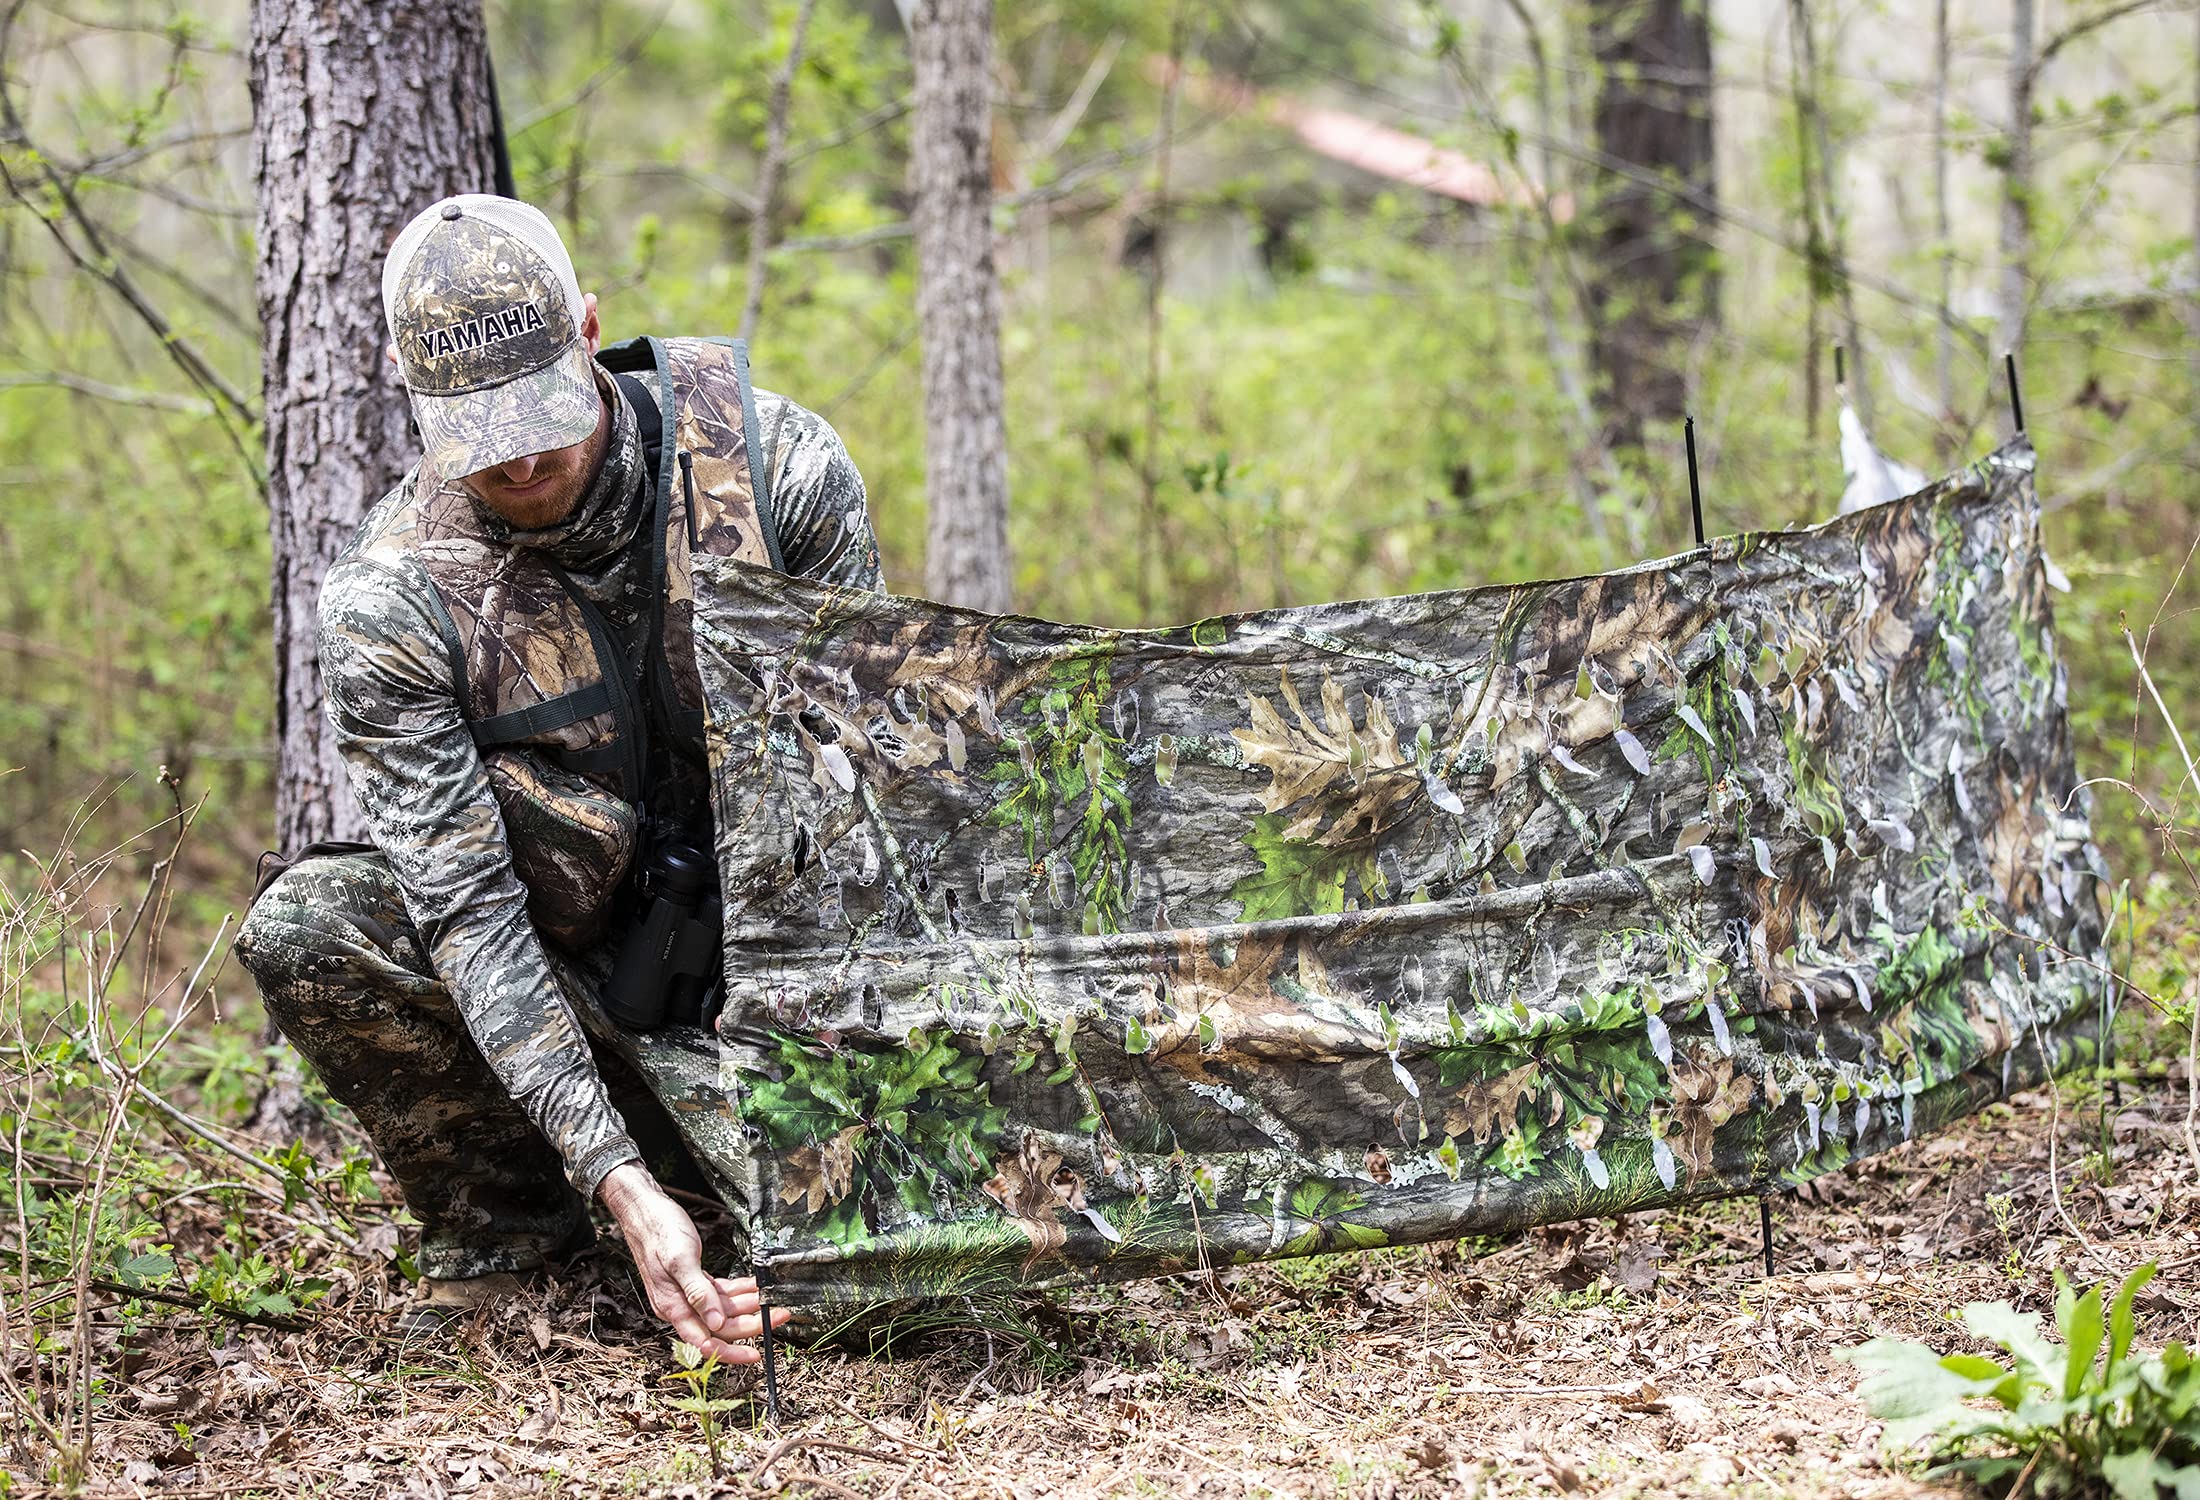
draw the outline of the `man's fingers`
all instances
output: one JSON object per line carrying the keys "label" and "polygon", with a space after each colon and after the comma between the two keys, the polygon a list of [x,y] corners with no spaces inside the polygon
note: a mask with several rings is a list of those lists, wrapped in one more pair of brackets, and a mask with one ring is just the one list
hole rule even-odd
{"label": "man's fingers", "polygon": [[755,1363],[761,1359],[761,1353],[752,1342],[729,1342],[726,1336],[705,1339],[694,1346],[706,1357],[715,1357],[723,1364],[744,1364]]}
{"label": "man's fingers", "polygon": [[702,1323],[692,1312],[673,1304],[676,1310],[668,1312],[661,1306],[659,1311],[680,1340],[707,1354],[716,1341]]}
{"label": "man's fingers", "polygon": [[721,1296],[722,1304],[730,1314],[751,1313],[757,1311],[762,1302],[761,1294],[755,1289],[753,1281],[720,1277],[714,1279]]}
{"label": "man's fingers", "polygon": [[[744,1364],[757,1362],[762,1356],[753,1344],[762,1334],[762,1320],[753,1305],[746,1311],[721,1320],[714,1328],[706,1330],[702,1319],[667,1294],[657,1308],[679,1338],[707,1356],[715,1355],[722,1363]],[[772,1324],[775,1329],[785,1324],[794,1316],[788,1308],[774,1308],[772,1312]]]}
{"label": "man's fingers", "polygon": [[[762,1335],[762,1297],[752,1277],[711,1277],[695,1265],[660,1264],[656,1275],[648,1278],[652,1303],[679,1339],[726,1364],[751,1364],[762,1358],[752,1342]],[[772,1309],[772,1325],[779,1328],[793,1316],[789,1308]]]}
{"label": "man's fingers", "polygon": [[[737,1317],[719,1333],[721,1338],[739,1341],[744,1340],[755,1340],[762,1335],[761,1317],[752,1311],[746,1315]],[[772,1312],[772,1327],[777,1328],[788,1322],[793,1315],[790,1309],[776,1307]]]}
{"label": "man's fingers", "polygon": [[718,1288],[713,1281],[696,1266],[682,1266],[677,1271],[682,1298],[707,1327],[715,1331],[725,1319]]}

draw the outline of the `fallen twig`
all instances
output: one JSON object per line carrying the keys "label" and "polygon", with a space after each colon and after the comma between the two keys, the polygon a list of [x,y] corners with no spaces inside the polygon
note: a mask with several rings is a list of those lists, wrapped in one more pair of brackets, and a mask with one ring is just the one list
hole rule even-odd
{"label": "fallen twig", "polygon": [[772,1493],[777,1494],[785,1493],[789,1488],[799,1485],[809,1486],[835,1496],[846,1497],[846,1500],[868,1500],[864,1495],[812,1470],[797,1470],[786,1477]]}
{"label": "fallen twig", "polygon": [[120,1298],[149,1301],[205,1313],[238,1322],[289,1332],[306,1332],[312,1326],[305,1321],[273,1314],[256,1313],[228,1307],[202,1299],[148,1288],[138,1288],[99,1278],[91,1278],[86,1284],[88,1289]]}
{"label": "fallen twig", "polygon": [[913,1452],[944,1460],[948,1455],[936,1445],[929,1444],[908,1435],[897,1433],[881,1425],[873,1419],[864,1415],[846,1401],[835,1398],[833,1403],[839,1411],[891,1442],[904,1446]]}

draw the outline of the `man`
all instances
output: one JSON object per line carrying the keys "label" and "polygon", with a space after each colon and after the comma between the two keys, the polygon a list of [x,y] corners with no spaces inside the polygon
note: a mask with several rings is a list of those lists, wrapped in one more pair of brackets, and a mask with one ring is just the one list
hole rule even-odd
{"label": "man", "polygon": [[588,1238],[587,1199],[601,1200],[631,1249],[653,1307],[685,1341],[732,1363],[757,1359],[758,1297],[754,1281],[706,1276],[697,1229],[648,1169],[637,1136],[670,1134],[662,1111],[621,1064],[596,993],[639,900],[632,875],[665,842],[712,845],[687,577],[695,558],[739,558],[854,587],[877,588],[880,574],[860,476],[832,428],[792,402],[748,386],[744,351],[722,340],[647,340],[602,351],[597,313],[546,217],[510,199],[465,194],[427,209],[394,242],[382,278],[391,360],[407,383],[424,457],[370,514],[326,578],[318,609],[329,718],[375,844],[308,851],[262,890],[237,941],[272,1016],[366,1128],[422,1227],[423,1296],[407,1326],[429,1326],[516,1290],[516,1277]]}

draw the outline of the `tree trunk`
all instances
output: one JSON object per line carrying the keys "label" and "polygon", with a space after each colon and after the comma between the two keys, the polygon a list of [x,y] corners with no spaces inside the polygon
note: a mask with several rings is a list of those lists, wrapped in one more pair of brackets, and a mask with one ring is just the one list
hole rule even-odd
{"label": "tree trunk", "polygon": [[915,0],[908,13],[915,82],[910,178],[919,273],[918,308],[926,414],[927,592],[940,601],[998,613],[1010,607],[1004,390],[1000,348],[1001,296],[991,226],[990,94],[991,0]]}
{"label": "tree trunk", "polygon": [[[479,0],[394,0],[370,6],[332,7],[309,0],[253,0],[251,69],[257,221],[256,295],[262,324],[278,744],[276,843],[292,851],[316,840],[367,836],[324,721],[315,608],[323,575],[368,508],[399,478],[418,451],[402,386],[386,361],[379,277],[385,250],[407,220],[442,195],[495,189],[498,126]],[[320,1115],[306,1095],[296,1054],[281,1051],[248,1127],[269,1140],[293,1140],[313,1130]]]}
{"label": "tree trunk", "polygon": [[2032,106],[2036,77],[2035,54],[2036,0],[2013,0],[2009,73],[2009,123],[2003,150],[1999,253],[2000,261],[1996,338],[2001,351],[2017,352],[2023,340],[2031,281],[2033,147]]}
{"label": "tree trunk", "polygon": [[[1551,93],[1549,63],[1540,28],[1528,0],[1507,0],[1508,8],[1521,29],[1529,51],[1535,126],[1540,140],[1538,154],[1539,193],[1535,199],[1541,242],[1531,247],[1523,237],[1515,240],[1522,254],[1531,256],[1530,277],[1535,306],[1555,379],[1576,427],[1567,445],[1569,476],[1589,530],[1600,551],[1609,539],[1601,498],[1622,488],[1597,415],[1580,343],[1569,335],[1560,316],[1555,283],[1563,274],[1586,333],[1593,342],[1596,330],[1595,309],[1571,260],[1572,252],[1551,205],[1560,193],[1559,133]],[[1489,97],[1467,76],[1459,82],[1470,103]],[[1484,123],[1505,140],[1493,108]],[[1512,164],[1518,170],[1518,152],[1511,150]]]}
{"label": "tree trunk", "polygon": [[317,595],[323,575],[360,520],[417,455],[403,389],[387,363],[379,278],[384,251],[406,221],[441,195],[493,189],[496,142],[485,30],[479,0],[392,0],[369,6],[330,6],[307,0],[253,0],[251,57],[258,252],[256,291],[262,325],[277,687],[277,843],[288,849],[330,837],[363,837],[363,824],[325,727],[315,628]]}
{"label": "tree trunk", "polygon": [[[1595,144],[1602,155],[1637,172],[1608,178],[1595,206],[1588,236],[1599,264],[1593,293],[1601,311],[1596,358],[1605,383],[1607,417],[1616,443],[1639,444],[1645,420],[1677,421],[1684,406],[1684,347],[1695,325],[1716,316],[1717,268],[1707,208],[1715,201],[1709,0],[1590,0],[1590,39],[1601,73],[1594,114]],[[1658,178],[1670,179],[1672,187],[1651,185]]]}

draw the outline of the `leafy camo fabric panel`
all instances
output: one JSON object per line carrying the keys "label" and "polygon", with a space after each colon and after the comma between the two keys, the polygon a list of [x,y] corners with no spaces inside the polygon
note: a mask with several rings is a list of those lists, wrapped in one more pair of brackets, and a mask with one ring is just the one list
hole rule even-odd
{"label": "leafy camo fabric panel", "polygon": [[1707,551],[1584,579],[1247,613],[1146,632],[1059,625],[802,582],[729,559],[696,558],[696,640],[707,698],[728,943],[717,1073],[688,1090],[732,1101],[701,1145],[784,1302],[845,1303],[1121,1276],[1512,1229],[1806,1181],[2096,1055],[2106,1016],[2105,872],[2074,777],[2027,446],[2017,443],[1915,495],[1808,530],[1722,537]]}

